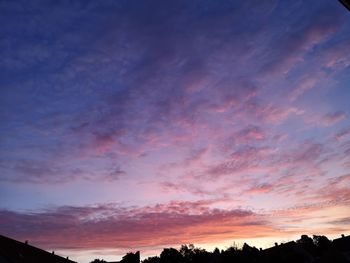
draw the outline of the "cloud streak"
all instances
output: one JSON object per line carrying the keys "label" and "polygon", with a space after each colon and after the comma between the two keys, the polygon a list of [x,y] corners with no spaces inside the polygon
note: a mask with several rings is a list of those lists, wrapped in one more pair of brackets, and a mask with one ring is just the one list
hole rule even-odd
{"label": "cloud streak", "polygon": [[[33,242],[48,248],[73,249],[124,248],[136,248],[194,242],[211,242],[229,238],[242,237],[252,230],[257,230],[272,234],[273,229],[262,217],[248,210],[238,209],[226,210],[209,208],[207,201],[191,202],[180,201],[167,204],[137,208],[126,208],[111,204],[88,207],[61,207],[40,212],[22,213],[1,210],[1,229],[6,233],[20,239],[26,238]],[[13,230],[7,233],[10,223]]]}

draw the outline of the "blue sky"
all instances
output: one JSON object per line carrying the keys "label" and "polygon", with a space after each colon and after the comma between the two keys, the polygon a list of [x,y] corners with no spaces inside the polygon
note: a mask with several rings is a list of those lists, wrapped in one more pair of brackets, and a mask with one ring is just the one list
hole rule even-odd
{"label": "blue sky", "polygon": [[[0,90],[0,195],[1,233],[20,239],[29,239],[47,249],[59,249],[86,262],[104,251],[111,257],[118,257],[128,250],[141,249],[144,254],[156,253],[163,246],[193,243],[205,246],[221,246],[233,240],[250,240],[260,246],[268,246],[272,240],[284,240],[306,233],[337,235],[349,229],[350,141],[349,104],[350,14],[338,1],[224,1],[4,1],[0,2]],[[65,233],[75,233],[68,241],[52,235],[59,230]],[[169,237],[171,230],[179,233],[178,238]],[[218,224],[224,220],[228,227],[222,230]]]}

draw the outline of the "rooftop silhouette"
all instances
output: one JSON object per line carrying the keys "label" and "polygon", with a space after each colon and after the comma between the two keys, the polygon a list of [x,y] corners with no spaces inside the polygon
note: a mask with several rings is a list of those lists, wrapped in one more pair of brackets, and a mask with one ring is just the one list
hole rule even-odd
{"label": "rooftop silhouette", "polygon": [[54,251],[48,252],[44,250],[30,245],[27,241],[23,243],[5,236],[0,235],[0,262],[3,263],[47,263],[77,263],[69,259],[56,255]]}

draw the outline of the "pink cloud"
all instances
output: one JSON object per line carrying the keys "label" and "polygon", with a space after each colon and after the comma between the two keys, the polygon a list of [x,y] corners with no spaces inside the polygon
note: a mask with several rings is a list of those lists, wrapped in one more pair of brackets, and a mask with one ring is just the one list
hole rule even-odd
{"label": "pink cloud", "polygon": [[323,116],[321,120],[321,123],[325,126],[329,126],[333,125],[342,120],[346,118],[346,114],[344,112],[340,111],[336,111],[336,112],[329,113]]}
{"label": "pink cloud", "polygon": [[318,58],[319,61],[326,67],[331,68],[338,71],[343,69],[350,65],[350,56],[348,51],[347,53],[347,48],[350,44],[348,40],[346,40],[339,43],[323,49],[322,52]]}
{"label": "pink cloud", "polygon": [[343,205],[348,206],[350,203],[350,178],[349,173],[341,176],[327,179],[329,180],[319,181],[323,185],[312,190],[313,191],[308,190],[308,195],[304,195],[303,198],[306,202],[310,203],[322,204],[326,206],[330,206],[330,207],[338,205]]}
{"label": "pink cloud", "polygon": [[348,129],[345,129],[339,132],[335,135],[334,135],[333,139],[337,141],[341,141],[350,136],[350,128],[346,128]]}
{"label": "pink cloud", "polygon": [[26,239],[47,249],[57,248],[66,249],[131,248],[162,246],[185,243],[218,241],[228,239],[266,235],[272,235],[278,232],[260,216],[248,210],[224,210],[207,208],[213,202],[200,201],[198,202],[171,202],[166,205],[161,205],[139,208],[125,208],[108,205],[89,207],[66,207],[34,213],[24,213],[5,211],[1,211],[0,229],[5,234],[21,240]]}
{"label": "pink cloud", "polygon": [[261,194],[270,192],[274,190],[274,186],[270,184],[268,184],[264,183],[266,184],[261,184],[254,186],[250,188],[245,192],[248,194]]}
{"label": "pink cloud", "polygon": [[255,141],[263,141],[267,136],[260,126],[253,125],[248,125],[247,127],[237,132],[236,132],[231,136],[236,145],[247,143],[251,143]]}
{"label": "pink cloud", "polygon": [[346,115],[344,112],[340,111],[335,111],[337,112],[332,112],[324,114],[317,113],[313,112],[307,112],[307,113],[303,115],[303,120],[306,126],[306,128],[315,127],[330,127],[340,122],[345,119],[346,119]]}
{"label": "pink cloud", "polygon": [[318,80],[319,79],[315,76],[308,76],[299,81],[296,86],[291,93],[290,96],[289,95],[291,101],[293,101],[295,100],[303,94],[314,87],[316,84]]}
{"label": "pink cloud", "polygon": [[266,104],[260,104],[256,102],[251,102],[242,106],[238,114],[244,116],[248,116],[248,118],[253,118],[260,122],[262,121],[266,123],[271,124],[277,125],[282,123],[290,117],[294,115],[296,116],[304,114],[304,111],[296,107],[281,107],[274,105],[270,103]]}
{"label": "pink cloud", "polygon": [[252,169],[258,168],[262,166],[261,162],[271,155],[273,149],[266,147],[257,147],[247,146],[249,147],[244,147],[233,152],[228,159],[216,165],[212,165],[207,171],[207,174],[211,176],[218,177],[224,175],[242,172],[246,170],[247,172],[252,171]]}
{"label": "pink cloud", "polygon": [[269,62],[264,66],[261,72],[264,77],[275,76],[278,74],[286,74],[298,63],[304,61],[304,57],[306,53],[316,46],[327,40],[329,37],[340,29],[340,19],[335,19],[318,15],[313,18],[313,22],[296,31],[289,32],[289,34],[285,34],[281,39],[277,40],[278,49],[277,47],[278,53],[270,52]]}
{"label": "pink cloud", "polygon": [[300,147],[293,149],[290,151],[286,152],[286,154],[282,157],[282,161],[284,160],[293,164],[297,165],[303,163],[308,163],[317,161],[321,156],[321,155],[325,150],[322,144],[315,143],[311,141],[306,141],[300,145]]}
{"label": "pink cloud", "polygon": [[205,148],[202,148],[197,150],[193,150],[190,154],[184,161],[183,165],[187,166],[194,165],[194,166],[200,163],[203,157],[208,154],[209,150],[209,147]]}

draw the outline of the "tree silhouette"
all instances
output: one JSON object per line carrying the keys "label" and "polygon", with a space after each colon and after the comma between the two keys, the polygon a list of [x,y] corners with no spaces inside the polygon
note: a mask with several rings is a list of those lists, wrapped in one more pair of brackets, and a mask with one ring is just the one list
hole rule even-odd
{"label": "tree silhouette", "polygon": [[[209,252],[202,248],[196,247],[192,244],[186,245],[182,245],[179,250],[172,248],[164,248],[160,255],[147,258],[142,261],[142,263],[312,263],[350,263],[350,236],[341,236],[343,237],[332,241],[325,236],[315,234],[312,238],[303,234],[299,240],[285,243],[277,244],[273,247],[262,250],[251,246],[246,243],[239,249],[237,245],[233,245],[225,250],[220,250],[216,247],[213,252]],[[140,263],[140,252],[135,253],[127,253],[119,263]],[[107,261],[96,259],[89,263],[102,263]]]}
{"label": "tree silhouette", "polygon": [[153,256],[155,257],[150,257],[144,260],[143,259],[143,263],[160,263],[160,258],[157,256]]}
{"label": "tree silhouette", "polygon": [[313,239],[310,237],[306,235],[302,235],[300,239],[296,241],[300,246],[301,248],[305,250],[312,255],[315,256],[316,251],[316,247]]}
{"label": "tree silhouette", "polygon": [[125,255],[120,262],[121,263],[139,263],[140,261],[140,252],[138,251],[135,253],[130,252]]}
{"label": "tree silhouette", "polygon": [[323,251],[327,250],[331,245],[331,241],[325,236],[322,236],[314,235],[313,238],[314,243],[318,250]]}
{"label": "tree silhouette", "polygon": [[160,257],[160,262],[163,263],[180,263],[184,262],[182,254],[177,250],[173,248],[166,248],[161,252]]}
{"label": "tree silhouette", "polygon": [[102,259],[94,259],[94,260],[89,263],[105,263],[106,261]]}

